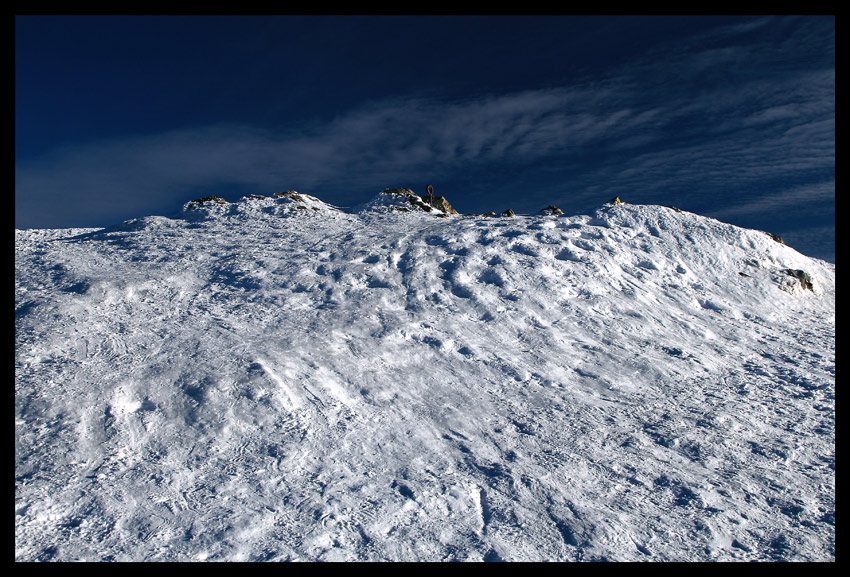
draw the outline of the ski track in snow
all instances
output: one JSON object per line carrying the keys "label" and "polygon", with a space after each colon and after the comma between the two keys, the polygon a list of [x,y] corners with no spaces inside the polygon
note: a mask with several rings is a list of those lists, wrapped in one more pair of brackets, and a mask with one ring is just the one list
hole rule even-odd
{"label": "ski track in snow", "polygon": [[[780,560],[835,561],[834,265],[806,257],[761,233],[659,206],[606,205],[591,215],[489,218],[372,211],[342,212],[311,198],[298,204],[289,199],[251,200],[189,213],[185,219],[145,217],[112,228],[16,231],[16,561],[282,560],[557,561]],[[783,270],[808,271],[816,281],[811,292]]]}

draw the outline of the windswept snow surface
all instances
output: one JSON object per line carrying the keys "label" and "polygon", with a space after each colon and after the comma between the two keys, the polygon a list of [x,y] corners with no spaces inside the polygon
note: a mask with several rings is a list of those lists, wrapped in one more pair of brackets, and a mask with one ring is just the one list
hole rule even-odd
{"label": "windswept snow surface", "polygon": [[[16,230],[16,560],[34,560],[344,560],[625,561],[774,560],[835,561],[834,265],[807,257],[759,232],[660,206],[605,205],[590,215],[489,218],[381,210],[377,201],[347,214],[312,198],[246,198],[237,203],[188,208],[178,218],[146,217],[103,230]],[[801,269],[812,275],[813,291],[785,271]]]}

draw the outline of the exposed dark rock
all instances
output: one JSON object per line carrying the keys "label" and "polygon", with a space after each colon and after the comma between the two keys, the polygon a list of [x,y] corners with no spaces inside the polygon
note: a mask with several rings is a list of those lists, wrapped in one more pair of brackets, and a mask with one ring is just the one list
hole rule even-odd
{"label": "exposed dark rock", "polygon": [[617,205],[620,204],[625,204],[618,198],[620,197],[615,197],[608,202],[611,204]]}
{"label": "exposed dark rock", "polygon": [[669,208],[679,213],[680,213],[683,211],[677,207],[673,206],[667,206],[667,208]]}
{"label": "exposed dark rock", "polygon": [[421,197],[412,190],[408,188],[388,188],[382,191],[382,194],[386,194],[406,198],[408,203],[416,209],[426,212],[433,212],[436,210],[443,212],[439,216],[444,216],[448,214],[459,214],[443,196]]}
{"label": "exposed dark rock", "polygon": [[554,205],[550,205],[545,208],[541,210],[541,213],[547,215],[559,215],[563,214],[563,211]]}
{"label": "exposed dark rock", "polygon": [[[388,188],[381,191],[381,194],[391,195],[398,197],[406,198],[409,204],[418,209],[426,212],[430,212],[434,209],[430,206],[411,189],[401,187],[403,188]],[[404,207],[393,207],[393,210],[400,210]]]}
{"label": "exposed dark rock", "polygon": [[383,194],[387,194],[403,196],[409,197],[414,196],[418,196],[412,189],[406,188],[387,188],[380,192]]}
{"label": "exposed dark rock", "polygon": [[189,202],[201,204],[209,202],[213,202],[221,204],[227,204],[227,201],[223,198],[216,195],[204,197],[203,198],[195,199]]}
{"label": "exposed dark rock", "polygon": [[296,201],[303,201],[302,195],[293,190],[282,192],[278,192],[274,193],[274,196],[280,198],[290,198]]}
{"label": "exposed dark rock", "polygon": [[800,281],[802,288],[814,291],[812,277],[806,272],[802,270],[794,269],[786,269],[785,273],[796,278]]}
{"label": "exposed dark rock", "polygon": [[459,214],[443,196],[434,196],[431,205],[435,208],[442,211],[447,214]]}
{"label": "exposed dark rock", "polygon": [[511,209],[507,209],[507,210],[503,212],[501,216],[506,217],[513,217],[515,216],[515,212]]}
{"label": "exposed dark rock", "polygon": [[784,241],[781,236],[776,234],[765,231],[763,231],[775,241],[781,244],[785,244]]}
{"label": "exposed dark rock", "polygon": [[412,205],[426,212],[432,212],[433,208],[425,202],[418,196],[408,198],[408,202]]}
{"label": "exposed dark rock", "polygon": [[302,193],[298,193],[297,191],[290,190],[290,191],[274,193],[274,197],[280,198],[284,198],[296,202],[303,202],[324,203],[319,199],[310,195]]}
{"label": "exposed dark rock", "polygon": [[496,213],[492,211],[482,214],[482,216],[487,217],[495,217],[496,215]]}

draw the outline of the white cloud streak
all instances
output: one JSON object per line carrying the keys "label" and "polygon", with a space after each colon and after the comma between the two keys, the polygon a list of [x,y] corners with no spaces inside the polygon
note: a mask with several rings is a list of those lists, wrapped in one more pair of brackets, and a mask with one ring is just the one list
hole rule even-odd
{"label": "white cloud streak", "polygon": [[745,202],[733,202],[727,206],[712,211],[709,216],[720,219],[738,218],[743,216],[747,216],[781,212],[792,213],[799,216],[810,211],[824,214],[824,206],[835,205],[835,180],[830,180],[810,185],[798,186],[782,191],[765,195]]}

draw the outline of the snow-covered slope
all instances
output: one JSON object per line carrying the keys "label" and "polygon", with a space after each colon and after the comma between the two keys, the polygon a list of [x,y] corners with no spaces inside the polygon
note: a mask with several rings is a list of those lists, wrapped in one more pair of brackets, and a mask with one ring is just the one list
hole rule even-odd
{"label": "snow-covered slope", "polygon": [[[589,215],[484,218],[387,209],[399,201],[382,195],[353,212],[344,212],[306,195],[188,204],[178,218],[146,217],[103,230],[16,230],[16,560],[835,560],[834,482],[834,265],[806,257],[766,235],[667,207],[608,204]],[[811,290],[790,273],[797,269],[810,274]]]}

